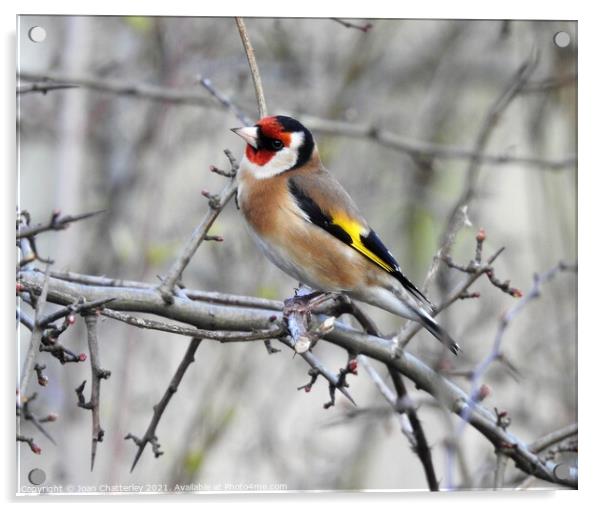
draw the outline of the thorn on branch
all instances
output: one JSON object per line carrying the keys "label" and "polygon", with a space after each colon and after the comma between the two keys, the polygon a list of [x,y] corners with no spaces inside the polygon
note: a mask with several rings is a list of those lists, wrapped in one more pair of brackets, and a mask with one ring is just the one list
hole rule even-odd
{"label": "thorn on branch", "polygon": [[478,292],[471,292],[465,291],[458,296],[459,300],[470,299],[476,299],[480,298],[480,293]]}
{"label": "thorn on branch", "polygon": [[145,441],[130,433],[128,433],[123,439],[126,440],[131,439],[135,444],[139,448],[143,448],[147,442],[151,444],[152,448],[155,458],[158,458],[165,453],[160,450],[161,445],[158,441],[158,437],[154,434]]}
{"label": "thorn on branch", "polygon": [[43,371],[46,369],[46,365],[39,365],[41,364],[36,363],[34,367],[34,371],[36,372],[38,384],[43,387],[47,386],[47,385],[49,381],[48,377],[43,374]]}
{"label": "thorn on branch", "polygon": [[90,402],[86,402],[83,392],[86,384],[86,380],[84,380],[81,385],[78,386],[75,390],[78,400],[78,404],[77,402],[78,407],[89,410],[93,408]]}
{"label": "thorn on branch", "polygon": [[282,350],[273,347],[270,339],[266,339],[264,342],[264,344],[266,348],[268,354],[271,355],[279,352]]}
{"label": "thorn on branch", "polygon": [[19,442],[27,443],[30,447],[31,451],[38,455],[41,454],[42,450],[34,441],[35,440],[31,437],[26,437],[22,435],[17,435],[15,439]]}
{"label": "thorn on branch", "polygon": [[224,241],[224,237],[220,235],[205,235],[204,240],[207,241],[223,242]]}
{"label": "thorn on branch", "polygon": [[509,426],[511,423],[511,419],[507,411],[502,410],[498,410],[497,406],[494,410],[496,415],[496,425],[501,428],[505,431]]}
{"label": "thorn on branch", "polygon": [[311,391],[313,386],[316,382],[320,374],[319,370],[318,369],[314,367],[310,367],[308,371],[308,375],[310,376],[310,380],[308,383],[297,388],[297,390],[301,390],[303,389],[307,394]]}

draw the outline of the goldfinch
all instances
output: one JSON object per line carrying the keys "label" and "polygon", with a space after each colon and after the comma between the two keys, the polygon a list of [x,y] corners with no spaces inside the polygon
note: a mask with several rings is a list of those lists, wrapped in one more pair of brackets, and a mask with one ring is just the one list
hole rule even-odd
{"label": "goldfinch", "polygon": [[431,316],[434,307],[423,294],[401,271],[397,262],[375,232],[370,227],[345,189],[321,163],[317,146],[310,131],[294,118],[283,116],[271,116],[260,119],[255,126],[232,129],[247,143],[237,176],[238,184],[237,198],[239,206],[254,240],[268,259],[288,275],[318,291],[344,293],[357,300],[374,305],[399,316],[418,322],[457,355],[459,347],[444,329],[439,326]]}

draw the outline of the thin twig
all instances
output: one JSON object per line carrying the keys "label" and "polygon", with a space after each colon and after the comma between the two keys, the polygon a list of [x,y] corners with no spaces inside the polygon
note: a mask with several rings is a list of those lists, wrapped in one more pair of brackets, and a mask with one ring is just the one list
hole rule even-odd
{"label": "thin twig", "polygon": [[199,83],[223,105],[226,109],[230,111],[246,126],[251,126],[253,123],[251,119],[234,103],[213,86],[212,81],[199,75]]}
{"label": "thin twig", "polygon": [[60,211],[53,212],[49,221],[45,224],[39,224],[35,226],[29,226],[22,228],[18,228],[16,234],[16,239],[25,238],[30,238],[40,233],[47,231],[57,231],[66,229],[72,223],[92,217],[104,212],[106,210],[100,210],[92,212],[76,215],[71,215],[61,216]]}
{"label": "thin twig", "polygon": [[529,444],[529,448],[532,452],[537,453],[541,452],[549,447],[570,437],[578,434],[578,425],[575,423],[548,434]]}
{"label": "thin twig", "polygon": [[126,81],[83,75],[75,75],[53,72],[33,72],[21,71],[18,75],[19,80],[36,82],[57,83],[68,83],[79,87],[106,93],[129,96],[136,98],[146,99],[177,104],[183,104],[207,107],[220,108],[219,104],[194,89],[186,90],[162,87],[150,84],[125,82]]}
{"label": "thin twig", "polygon": [[40,324],[41,326],[45,327],[61,318],[72,315],[85,313],[92,310],[100,310],[107,304],[113,301],[115,298],[108,298],[106,299],[102,299],[91,302],[86,302],[82,300],[79,300],[75,303],[48,314],[41,319]]}
{"label": "thin twig", "polygon": [[473,152],[466,174],[463,191],[449,214],[446,227],[443,232],[447,233],[456,222],[456,217],[462,213],[462,208],[469,205],[476,192],[480,168],[483,162],[480,156],[484,151],[489,140],[503,113],[526,84],[536,67],[537,63],[537,56],[535,55],[522,64],[503,89],[501,93],[493,103],[487,112],[477,135]]}
{"label": "thin twig", "polygon": [[298,119],[307,126],[312,132],[335,136],[341,136],[371,140],[380,146],[405,153],[415,158],[425,158],[439,160],[474,160],[480,163],[491,165],[503,165],[514,164],[527,166],[543,170],[557,171],[574,167],[577,161],[576,155],[557,160],[548,160],[536,157],[509,154],[492,154],[483,152],[477,153],[474,149],[434,143],[412,139],[370,124],[363,124],[320,118],[301,114]]}
{"label": "thin twig", "polygon": [[[299,355],[311,366],[310,375],[312,378],[311,383],[301,386],[298,390],[304,389],[307,393],[310,390],[318,375],[321,375],[328,381],[331,399],[331,400],[323,406],[327,409],[334,404],[334,394],[335,390],[339,390],[353,405],[357,406],[355,402],[349,393],[341,383],[339,379],[336,375],[326,368],[324,364],[310,351],[307,351]],[[284,344],[295,351],[294,342],[288,337],[278,339]]]}
{"label": "thin twig", "polygon": [[241,17],[236,17],[235,19],[239,32],[244,49],[247,57],[255,90],[258,109],[259,118],[262,118],[266,116],[268,111],[263,90],[261,78],[256,60],[254,51],[248,35],[244,21]]}
{"label": "thin twig", "polygon": [[[483,360],[477,365],[472,374],[470,395],[472,404],[476,400],[479,390],[479,381],[492,363],[500,357],[501,353],[501,345],[504,334],[512,321],[526,306],[530,302],[540,296],[541,286],[555,277],[559,272],[566,271],[576,271],[576,266],[560,262],[542,275],[535,274],[532,288],[525,296],[512,307],[505,312],[500,320],[491,350]],[[470,405],[465,412],[467,416],[470,412]]]}
{"label": "thin twig", "polygon": [[17,88],[16,95],[21,95],[38,92],[44,94],[50,91],[75,88],[79,86],[75,84],[62,83],[42,82],[40,83],[33,83],[28,85],[24,85]]}
{"label": "thin twig", "polygon": [[[194,231],[178,257],[171,266],[166,276],[158,288],[164,301],[169,304],[173,303],[173,294],[176,284],[180,279],[186,267],[201,244],[205,240],[209,230],[218,216],[226,205],[235,195],[237,188],[236,180],[233,177],[217,196],[211,196],[209,210]],[[233,172],[235,173],[238,166],[228,150],[226,154],[230,160]]]}
{"label": "thin twig", "polygon": [[[464,420],[460,422],[454,433],[457,442],[464,430],[468,419],[478,404],[479,382],[481,378],[493,362],[498,359],[501,353],[501,346],[503,335],[511,322],[525,307],[530,302],[540,295],[541,285],[550,280],[558,273],[562,271],[576,271],[576,266],[570,265],[561,262],[540,276],[535,274],[533,287],[526,295],[503,315],[500,321],[491,350],[487,355],[477,366],[472,373],[471,388],[467,405],[462,411],[461,416]],[[448,457],[447,466],[451,466],[453,458],[454,449],[450,448],[447,453]],[[498,413],[498,422],[499,424],[501,415]],[[507,454],[507,448],[504,448],[504,453]]]}
{"label": "thin twig", "polygon": [[[463,298],[468,289],[484,274],[493,267],[490,267],[504,249],[502,248],[489,257],[486,263],[480,267],[475,269],[474,273],[469,274],[465,281],[460,283],[447,297],[443,299],[441,303],[434,308],[431,315],[435,317],[441,312],[449,307],[458,300]],[[415,335],[423,328],[422,325],[416,322],[408,322],[397,337],[396,341],[395,356],[400,356],[403,350]]]}
{"label": "thin twig", "polygon": [[346,21],[340,18],[329,18],[332,20],[342,25],[347,28],[349,28],[356,29],[365,33],[366,33],[373,27],[372,23],[366,23],[362,25]]}
{"label": "thin twig", "polygon": [[[414,435],[416,443],[415,451],[422,464],[430,491],[439,491],[439,484],[436,476],[429,445],[421,423],[418,417],[415,407],[409,406],[406,410]],[[389,365],[388,369],[398,396],[398,400],[402,403],[410,399],[401,375],[396,369]]]}
{"label": "thin twig", "polygon": [[198,338],[193,338],[190,342],[185,354],[160,401],[153,408],[153,415],[150,423],[143,437],[140,439],[129,433],[124,439],[132,439],[138,448],[131,467],[130,472],[133,471],[141,456],[147,444],[151,443],[156,459],[164,453],[160,451],[160,445],[157,438],[156,431],[157,427],[166,408],[174,394],[176,393],[187,369],[195,361],[194,356],[202,340]]}

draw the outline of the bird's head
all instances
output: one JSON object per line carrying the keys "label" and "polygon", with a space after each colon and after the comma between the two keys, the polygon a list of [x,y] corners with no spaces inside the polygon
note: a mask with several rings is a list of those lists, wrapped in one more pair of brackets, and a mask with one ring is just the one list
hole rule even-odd
{"label": "bird's head", "polygon": [[232,131],[243,138],[247,143],[245,154],[246,159],[256,177],[261,178],[272,177],[279,174],[299,167],[306,163],[311,157],[315,147],[313,137],[310,131],[298,121],[290,117],[282,116],[269,116],[261,119],[254,126],[231,129]]}

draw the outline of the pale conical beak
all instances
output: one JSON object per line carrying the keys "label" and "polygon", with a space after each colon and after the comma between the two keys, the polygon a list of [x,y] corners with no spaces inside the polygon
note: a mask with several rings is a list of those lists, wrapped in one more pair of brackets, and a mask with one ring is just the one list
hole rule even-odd
{"label": "pale conical beak", "polygon": [[245,127],[235,128],[231,129],[231,131],[243,138],[248,144],[257,149],[258,128],[254,126],[252,127]]}

